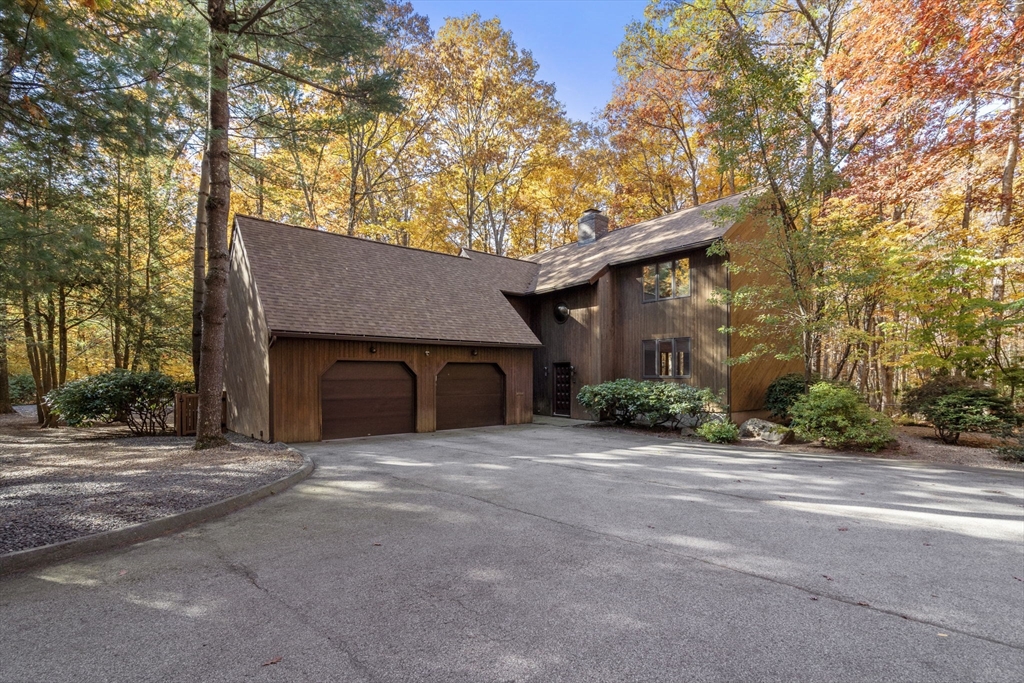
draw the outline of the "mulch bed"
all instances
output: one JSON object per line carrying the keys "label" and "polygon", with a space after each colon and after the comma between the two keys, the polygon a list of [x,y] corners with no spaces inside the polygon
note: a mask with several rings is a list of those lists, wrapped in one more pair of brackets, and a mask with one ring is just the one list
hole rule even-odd
{"label": "mulch bed", "polygon": [[6,553],[73,539],[90,534],[122,528],[207,505],[275,481],[297,469],[302,461],[301,455],[281,444],[270,445],[229,433],[230,445],[200,452],[191,450],[194,439],[171,436],[135,437],[122,425],[87,428],[39,429],[34,419],[24,414],[0,415],[0,553]]}

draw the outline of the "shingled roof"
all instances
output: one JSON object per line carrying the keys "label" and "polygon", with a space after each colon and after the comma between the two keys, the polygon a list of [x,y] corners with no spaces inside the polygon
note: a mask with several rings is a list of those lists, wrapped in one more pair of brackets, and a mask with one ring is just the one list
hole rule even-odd
{"label": "shingled roof", "polygon": [[603,268],[659,256],[710,243],[722,237],[730,226],[715,221],[710,213],[724,206],[736,206],[747,196],[746,192],[695,207],[681,210],[656,218],[612,231],[594,242],[586,243],[572,243],[523,258],[540,266],[532,292],[538,294],[589,283]]}
{"label": "shingled roof", "polygon": [[[327,335],[342,338],[369,338],[511,346],[541,346],[539,341],[501,292],[504,286],[520,290],[529,270],[536,270],[535,264],[501,264],[505,270],[485,267],[475,253],[456,256],[385,244],[243,216],[236,216],[236,239],[241,238],[272,335]],[[496,273],[487,277],[485,269]]]}
{"label": "shingled roof", "polygon": [[522,295],[532,293],[540,268],[538,264],[529,261],[495,255],[463,248],[460,255],[471,260],[482,276],[495,283],[499,290],[507,294]]}

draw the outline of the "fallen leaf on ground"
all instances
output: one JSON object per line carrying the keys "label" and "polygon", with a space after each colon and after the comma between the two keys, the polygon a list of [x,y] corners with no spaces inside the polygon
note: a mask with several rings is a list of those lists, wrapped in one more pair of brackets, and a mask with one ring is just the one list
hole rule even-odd
{"label": "fallen leaf on ground", "polygon": [[942,633],[941,633],[936,634],[940,637],[948,637],[948,634]]}
{"label": "fallen leaf on ground", "polygon": [[1014,576],[1013,578],[1018,581],[1020,581],[1024,582],[1024,579],[1023,579],[1019,577]]}
{"label": "fallen leaf on ground", "polygon": [[840,527],[842,528],[838,528],[838,531],[843,532],[848,531],[849,529],[845,527]]}
{"label": "fallen leaf on ground", "polygon": [[821,575],[829,581],[833,581],[832,577],[831,577],[827,575]]}
{"label": "fallen leaf on ground", "polygon": [[274,658],[263,663],[261,666],[265,666],[274,665],[282,661],[283,657],[279,656]]}
{"label": "fallen leaf on ground", "polygon": [[119,576],[122,576],[127,574],[127,570],[120,570],[118,573]]}
{"label": "fallen leaf on ground", "polygon": [[379,543],[373,543],[374,546],[380,546],[383,544]]}
{"label": "fallen leaf on ground", "polygon": [[860,606],[866,606],[864,607],[870,606],[869,603],[865,602],[858,602],[857,605]]}

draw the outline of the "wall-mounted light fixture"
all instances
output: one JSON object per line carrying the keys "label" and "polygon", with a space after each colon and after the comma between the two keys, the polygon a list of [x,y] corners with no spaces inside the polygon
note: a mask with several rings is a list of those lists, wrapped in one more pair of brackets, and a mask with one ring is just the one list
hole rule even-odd
{"label": "wall-mounted light fixture", "polygon": [[372,353],[376,353],[377,351],[375,344],[371,344],[369,347],[369,352]]}
{"label": "wall-mounted light fixture", "polygon": [[428,356],[430,355],[430,351],[429,350],[425,350],[425,355]]}
{"label": "wall-mounted light fixture", "polygon": [[474,356],[474,357],[479,355],[479,353],[478,349],[473,348],[471,352],[471,355]]}

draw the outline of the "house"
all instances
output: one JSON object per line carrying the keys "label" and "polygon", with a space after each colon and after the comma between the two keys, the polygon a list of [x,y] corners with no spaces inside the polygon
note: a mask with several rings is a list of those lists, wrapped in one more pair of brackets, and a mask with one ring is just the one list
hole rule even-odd
{"label": "house", "polygon": [[748,238],[764,228],[763,220],[751,218],[726,226],[708,214],[720,205],[741,201],[740,195],[609,232],[607,216],[591,209],[580,218],[579,241],[520,260],[463,249],[457,256],[380,243],[237,215],[230,252],[229,303],[225,349],[228,429],[270,441],[311,441],[358,436],[530,422],[535,414],[591,419],[575,398],[582,386],[622,377],[682,382],[725,392],[734,420],[762,414],[763,392],[772,379],[800,365],[768,358],[731,367],[724,361],[747,351],[754,342],[721,331],[742,316],[713,296],[714,291],[742,285],[739,275],[727,272],[724,257],[706,255],[707,247],[722,237]]}

